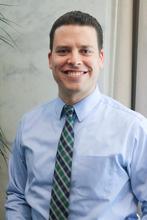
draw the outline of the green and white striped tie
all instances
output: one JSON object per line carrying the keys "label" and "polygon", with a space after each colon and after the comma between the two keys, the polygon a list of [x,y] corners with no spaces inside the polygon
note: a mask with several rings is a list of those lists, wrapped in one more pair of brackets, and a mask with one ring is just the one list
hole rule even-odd
{"label": "green and white striped tie", "polygon": [[55,167],[53,181],[53,189],[52,187],[50,206],[49,220],[66,220],[68,219],[69,209],[69,205],[70,185],[71,176],[72,162],[73,149],[74,141],[74,134],[73,127],[75,119],[75,112],[73,106],[67,105],[65,105],[63,109],[63,113],[65,114],[66,120],[60,138],[57,151]]}

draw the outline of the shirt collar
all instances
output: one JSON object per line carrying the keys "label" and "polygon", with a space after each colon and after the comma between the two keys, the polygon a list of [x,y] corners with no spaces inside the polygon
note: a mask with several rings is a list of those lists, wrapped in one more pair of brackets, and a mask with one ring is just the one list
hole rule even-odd
{"label": "shirt collar", "polygon": [[[75,110],[78,120],[80,121],[84,120],[84,119],[89,113],[98,103],[100,100],[100,98],[101,94],[98,87],[98,85],[95,90],[88,96],[80,101],[74,105]],[[57,102],[56,109],[57,116],[60,120],[61,116],[61,115],[63,107],[65,104],[63,100],[59,98],[57,98]]]}
{"label": "shirt collar", "polygon": [[98,103],[100,100],[101,93],[100,92],[98,87],[96,87],[96,89],[88,96],[79,102],[74,105],[75,110],[79,121],[85,120],[84,119],[89,113]]}

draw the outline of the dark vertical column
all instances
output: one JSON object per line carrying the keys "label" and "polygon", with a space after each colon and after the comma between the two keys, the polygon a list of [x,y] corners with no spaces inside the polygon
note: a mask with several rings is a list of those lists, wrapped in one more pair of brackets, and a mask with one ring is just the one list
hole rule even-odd
{"label": "dark vertical column", "polygon": [[135,110],[135,106],[136,92],[136,87],[137,71],[137,60],[138,44],[138,34],[139,18],[139,12],[140,0],[133,0],[133,24],[132,41],[132,81],[131,98],[131,109]]}

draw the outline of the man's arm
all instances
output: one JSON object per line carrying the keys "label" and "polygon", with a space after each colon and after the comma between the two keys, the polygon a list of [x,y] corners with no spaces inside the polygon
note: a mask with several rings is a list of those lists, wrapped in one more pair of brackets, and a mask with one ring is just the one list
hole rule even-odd
{"label": "man's arm", "polygon": [[136,197],[141,204],[141,208],[142,212],[141,220],[147,220],[147,120],[145,119],[144,118],[141,122],[140,126],[137,129],[134,145],[134,149],[132,157],[131,170],[131,179],[132,189]]}
{"label": "man's arm", "polygon": [[16,138],[13,145],[12,152],[9,163],[9,182],[7,190],[7,199],[5,207],[6,209],[6,219],[9,220],[31,220],[31,209],[27,203],[25,197],[25,189],[27,177],[27,172],[25,160],[23,152],[21,145],[21,125],[18,131]]}

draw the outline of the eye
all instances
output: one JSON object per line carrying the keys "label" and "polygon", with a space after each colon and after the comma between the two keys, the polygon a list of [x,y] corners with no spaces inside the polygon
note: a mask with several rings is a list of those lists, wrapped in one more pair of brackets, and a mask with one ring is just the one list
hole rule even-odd
{"label": "eye", "polygon": [[69,49],[67,48],[57,48],[56,51],[57,54],[61,56],[64,56],[68,54],[69,53]]}
{"label": "eye", "polygon": [[83,48],[80,50],[81,54],[88,56],[89,56],[93,53],[92,49],[88,48]]}

